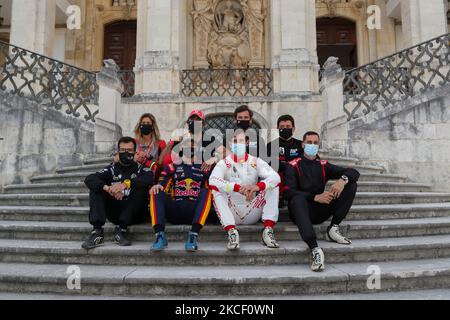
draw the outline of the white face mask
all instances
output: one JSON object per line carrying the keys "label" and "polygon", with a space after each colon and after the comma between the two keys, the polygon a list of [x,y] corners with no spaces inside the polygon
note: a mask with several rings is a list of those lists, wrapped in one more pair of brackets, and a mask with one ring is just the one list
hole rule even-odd
{"label": "white face mask", "polygon": [[231,150],[236,156],[241,157],[245,155],[246,154],[246,150],[247,148],[246,144],[242,144],[234,143],[231,146]]}
{"label": "white face mask", "polygon": [[304,153],[308,156],[312,158],[317,156],[319,150],[319,146],[314,144],[306,144],[304,149]]}

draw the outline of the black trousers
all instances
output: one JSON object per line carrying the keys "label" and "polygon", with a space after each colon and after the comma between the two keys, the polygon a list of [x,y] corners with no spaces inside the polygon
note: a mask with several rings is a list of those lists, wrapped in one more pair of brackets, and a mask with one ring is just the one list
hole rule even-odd
{"label": "black trousers", "polygon": [[332,217],[331,225],[339,225],[346,217],[353,203],[357,189],[357,183],[351,183],[346,186],[339,199],[335,200],[328,205],[319,203],[312,201],[308,201],[304,195],[295,195],[289,202],[289,212],[291,220],[297,225],[302,239],[306,242],[310,249],[318,247],[317,240],[313,225],[321,224]]}
{"label": "black trousers", "polygon": [[104,225],[107,219],[112,223],[119,226],[124,229],[131,225],[146,222],[149,220],[148,216],[148,192],[147,188],[141,188],[132,190],[129,197],[125,200],[119,201],[103,190],[99,192],[90,191],[89,204],[90,202],[89,220],[90,224],[97,229],[101,229]]}

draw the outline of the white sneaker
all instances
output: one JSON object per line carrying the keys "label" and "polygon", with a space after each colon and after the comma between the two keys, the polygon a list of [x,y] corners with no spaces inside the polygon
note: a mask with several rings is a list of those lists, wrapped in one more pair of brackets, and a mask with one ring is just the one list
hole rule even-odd
{"label": "white sneaker", "polygon": [[326,237],[328,241],[339,243],[337,244],[349,245],[352,243],[351,240],[343,236],[340,232],[339,226],[337,225],[333,225],[327,230]]}
{"label": "white sneaker", "polygon": [[323,251],[321,248],[317,247],[312,250],[312,259],[311,270],[315,272],[321,272],[325,270],[325,259]]}
{"label": "white sneaker", "polygon": [[238,229],[233,228],[228,231],[228,244],[227,246],[228,250],[232,251],[237,250],[240,248],[239,239],[239,234],[237,230]]}
{"label": "white sneaker", "polygon": [[279,244],[277,243],[275,238],[273,229],[270,227],[266,227],[263,231],[262,238],[263,244],[269,248],[279,248]]}

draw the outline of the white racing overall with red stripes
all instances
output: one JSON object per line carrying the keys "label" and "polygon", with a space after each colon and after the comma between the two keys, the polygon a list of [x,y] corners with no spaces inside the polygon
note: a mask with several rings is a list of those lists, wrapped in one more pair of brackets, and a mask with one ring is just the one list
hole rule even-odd
{"label": "white racing overall with red stripes", "polygon": [[[278,207],[280,178],[279,174],[274,170],[263,160],[247,154],[244,160],[238,161],[232,154],[225,159],[221,161],[217,164],[210,177],[209,183],[212,190],[215,208],[218,216],[224,228],[230,226],[255,224],[259,221],[276,223],[278,221],[279,211]],[[245,196],[239,193],[240,186],[259,185],[260,191],[251,202],[248,202]]]}

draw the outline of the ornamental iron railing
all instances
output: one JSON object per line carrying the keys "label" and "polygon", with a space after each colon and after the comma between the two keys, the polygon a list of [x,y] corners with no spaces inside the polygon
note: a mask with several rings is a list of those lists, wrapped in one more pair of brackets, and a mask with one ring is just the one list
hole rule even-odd
{"label": "ornamental iron railing", "polygon": [[67,114],[76,117],[80,117],[80,111],[83,112],[85,120],[95,122],[95,117],[98,113],[98,97],[99,91],[95,73],[90,72],[68,64],[10,44],[0,41],[0,90],[26,98],[47,107],[52,107],[58,110],[63,110]]}
{"label": "ornamental iron railing", "polygon": [[119,75],[123,84],[124,91],[122,95],[122,97],[130,97],[134,96],[135,92],[135,74],[133,70],[119,70]]}
{"label": "ornamental iron railing", "polygon": [[347,71],[344,82],[344,110],[348,117],[348,121],[359,118],[377,110],[381,107],[384,108],[432,89],[437,88],[449,83],[450,79],[449,46],[450,34],[446,34],[389,56],[369,64]]}
{"label": "ornamental iron railing", "polygon": [[205,69],[181,70],[181,90],[183,96],[190,97],[207,97],[236,96],[270,96],[273,92],[273,73],[271,69],[259,68],[251,68],[247,69]]}

